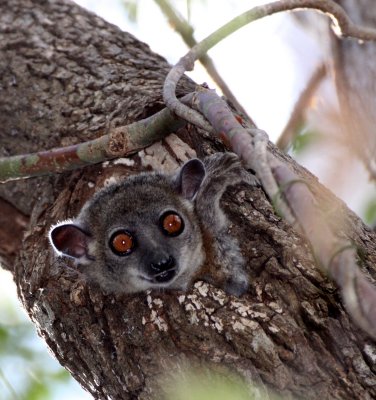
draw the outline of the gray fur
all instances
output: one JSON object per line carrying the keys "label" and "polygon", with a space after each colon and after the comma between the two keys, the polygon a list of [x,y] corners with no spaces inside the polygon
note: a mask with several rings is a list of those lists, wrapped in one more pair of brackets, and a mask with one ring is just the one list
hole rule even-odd
{"label": "gray fur", "polygon": [[[204,159],[204,166],[197,160],[186,163],[175,176],[153,173],[148,173],[132,176],[119,183],[111,185],[99,191],[82,209],[77,219],[59,224],[51,228],[50,241],[58,255],[74,257],[84,273],[90,279],[96,282],[107,292],[131,293],[158,288],[186,290],[204,263],[205,256],[201,226],[208,227],[213,240],[214,252],[223,268],[222,272],[226,278],[225,289],[230,293],[240,295],[245,291],[248,285],[248,280],[244,270],[244,260],[240,252],[236,239],[229,236],[227,218],[218,204],[227,187],[243,181],[255,185],[255,178],[243,169],[237,156],[232,153],[219,153]],[[121,256],[114,254],[109,245],[110,236],[119,229],[124,229],[131,233],[137,242],[131,254]],[[165,235],[159,223],[160,216],[167,211],[174,211],[184,220],[184,229],[179,235],[172,237]],[[149,265],[164,265],[165,260],[173,260],[173,277],[157,282]],[[57,235],[61,232],[69,234],[68,226],[72,229],[77,228],[77,233],[72,240],[64,238],[64,246],[57,244]],[[81,245],[71,250],[67,249],[78,236]]]}

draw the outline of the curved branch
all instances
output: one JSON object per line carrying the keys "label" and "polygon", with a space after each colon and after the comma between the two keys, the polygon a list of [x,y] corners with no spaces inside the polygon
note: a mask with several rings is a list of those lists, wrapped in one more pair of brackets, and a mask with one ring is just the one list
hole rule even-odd
{"label": "curved branch", "polygon": [[247,129],[243,127],[235,117],[225,102],[212,90],[200,89],[195,95],[192,100],[192,105],[202,113],[212,125],[215,131],[218,135],[241,159],[245,168],[253,169],[260,180],[265,191],[273,203],[275,207],[285,218],[289,222],[293,224],[295,220],[288,206],[279,195],[280,190],[272,173],[270,165],[277,165],[276,158],[267,151],[268,137],[266,133],[259,129]]}
{"label": "curved branch", "polygon": [[[197,43],[193,35],[193,28],[171,5],[167,0],[154,0],[168,19],[170,23],[179,34],[189,48],[194,47]],[[235,108],[245,116],[255,125],[245,109],[239,102],[225,81],[223,80],[210,56],[207,54],[203,54],[199,59],[199,60],[215,83],[216,83],[224,95]]]}
{"label": "curved branch", "polygon": [[199,113],[180,103],[175,94],[176,86],[178,82],[185,72],[193,69],[194,62],[205,54],[220,41],[232,33],[249,23],[254,21],[280,12],[289,10],[293,11],[305,9],[314,9],[322,12],[328,15],[333,21],[335,26],[340,28],[340,34],[344,37],[351,37],[366,41],[371,40],[376,40],[376,29],[359,27],[352,23],[342,7],[331,0],[285,0],[255,7],[248,11],[236,17],[193,47],[186,55],[181,58],[168,74],[164,86],[163,93],[165,104],[173,111],[182,118],[210,132],[212,131],[211,127]]}

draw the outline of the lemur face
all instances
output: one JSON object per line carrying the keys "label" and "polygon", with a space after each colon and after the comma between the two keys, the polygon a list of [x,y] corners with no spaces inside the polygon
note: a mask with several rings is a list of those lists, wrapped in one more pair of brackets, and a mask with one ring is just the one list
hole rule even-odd
{"label": "lemur face", "polygon": [[191,160],[182,167],[176,178],[172,179],[160,174],[143,174],[135,176],[101,190],[85,206],[75,221],[68,221],[53,227],[50,232],[50,241],[56,252],[60,255],[74,258],[81,266],[82,271],[91,279],[97,282],[105,291],[131,293],[156,288],[185,289],[193,275],[204,261],[201,232],[197,218],[194,211],[193,200],[205,176],[204,165],[198,160]]}
{"label": "lemur face", "polygon": [[[220,205],[220,201],[227,187],[243,182],[253,186],[258,185],[257,178],[244,169],[238,157],[233,153],[216,153],[205,158],[203,163],[196,159],[190,160],[180,169],[175,177],[152,173],[147,173],[131,177],[100,190],[84,207],[75,220],[63,222],[51,228],[49,238],[53,248],[58,255],[74,258],[80,269],[89,279],[98,283],[102,289],[108,292],[129,293],[162,288],[186,290],[196,278],[223,288],[229,294],[240,296],[248,290],[249,277],[246,271],[246,262],[236,239],[229,234],[228,220]],[[204,250],[202,233],[206,234]],[[205,267],[201,269],[206,258]]]}

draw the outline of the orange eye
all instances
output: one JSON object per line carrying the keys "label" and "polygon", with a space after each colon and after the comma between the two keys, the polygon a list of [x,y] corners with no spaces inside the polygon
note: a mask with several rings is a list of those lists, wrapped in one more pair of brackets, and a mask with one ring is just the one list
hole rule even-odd
{"label": "orange eye", "polygon": [[131,253],[133,249],[134,245],[134,240],[133,238],[128,232],[124,231],[116,231],[112,236],[110,240],[110,246],[113,252],[118,255],[126,255]]}
{"label": "orange eye", "polygon": [[183,230],[184,228],[184,224],[183,219],[177,214],[172,212],[168,212],[163,214],[160,220],[160,223],[164,233],[170,236],[176,236],[180,234]]}

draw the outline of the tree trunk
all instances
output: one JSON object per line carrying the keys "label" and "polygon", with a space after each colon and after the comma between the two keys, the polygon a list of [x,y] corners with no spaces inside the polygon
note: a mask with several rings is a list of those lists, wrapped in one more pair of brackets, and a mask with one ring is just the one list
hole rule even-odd
{"label": "tree trunk", "polygon": [[[226,376],[230,370],[249,383],[269,393],[276,391],[287,397],[310,399],[370,399],[376,397],[376,345],[351,322],[341,303],[337,289],[317,268],[305,239],[279,218],[261,189],[241,185],[230,190],[224,196],[223,205],[232,222],[231,233],[237,237],[247,260],[250,283],[249,293],[240,298],[228,296],[220,289],[200,281],[186,293],[174,291],[143,293],[132,295],[104,295],[97,286],[87,283],[77,270],[65,260],[54,258],[46,236],[50,226],[58,221],[75,216],[88,198],[111,177],[135,173],[151,166],[171,168],[184,159],[186,153],[201,156],[222,149],[222,145],[189,127],[162,142],[131,157],[132,167],[121,163],[108,163],[54,176],[7,183],[0,186],[0,253],[3,266],[13,273],[21,300],[38,330],[62,365],[97,399],[145,399],[160,398],[159,391],[179,364],[192,363],[195,367],[211,368]],[[72,3],[62,0],[0,0],[0,62],[2,95],[0,99],[1,143],[0,151],[3,156],[29,152],[91,139],[106,133],[112,127],[124,125],[152,114],[162,108],[161,89],[170,66],[144,44]],[[343,220],[349,236],[360,249],[362,268],[374,283],[376,278],[376,236],[344,204],[323,188],[301,167],[294,165],[295,170],[311,182],[327,213],[334,214]],[[194,85],[186,78],[179,86],[179,94],[194,91]]]}
{"label": "tree trunk", "polygon": [[[335,82],[339,100],[343,122],[343,133],[348,144],[363,162],[373,180],[376,181],[376,137],[375,133],[376,117],[375,109],[376,105],[376,88],[375,84],[376,76],[376,43],[371,41],[362,43],[355,39],[342,40],[332,35],[333,63]],[[359,26],[376,27],[376,9],[373,0],[362,0],[360,6],[358,0],[336,0],[350,16],[353,22]]]}

